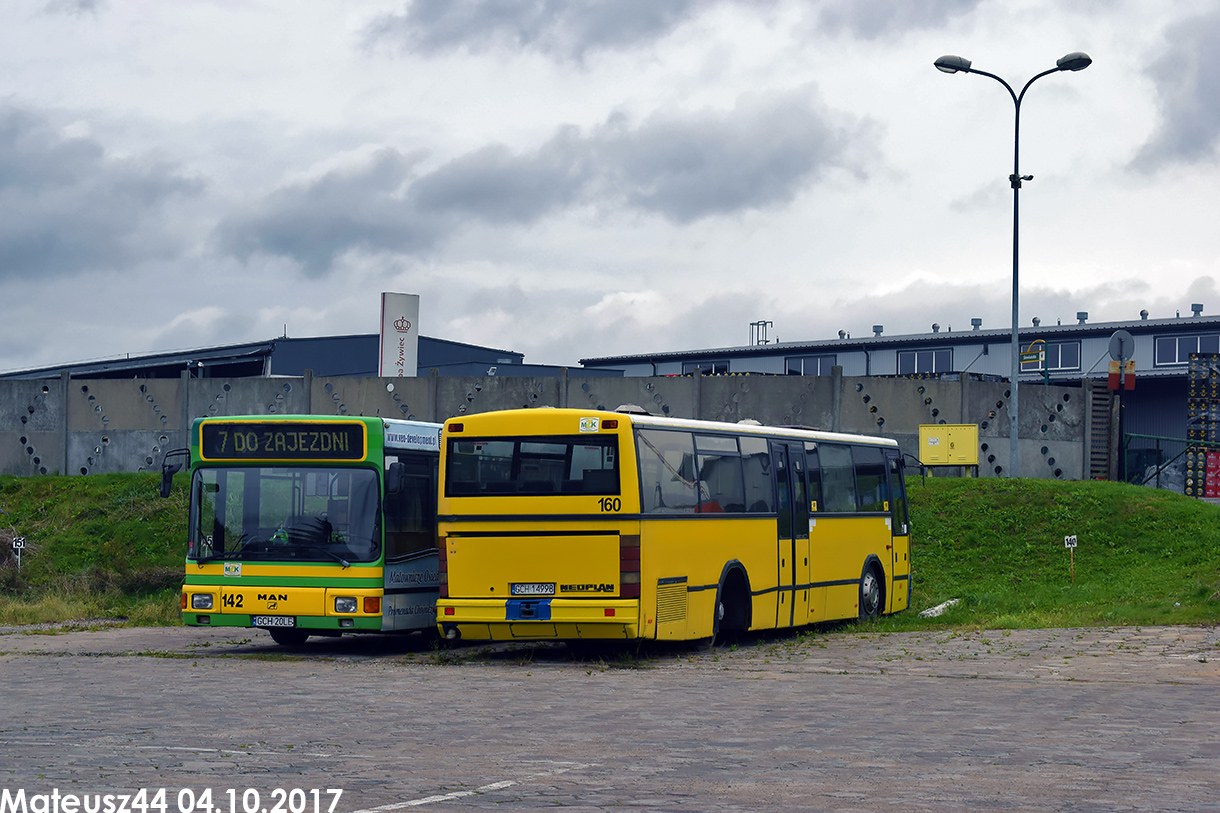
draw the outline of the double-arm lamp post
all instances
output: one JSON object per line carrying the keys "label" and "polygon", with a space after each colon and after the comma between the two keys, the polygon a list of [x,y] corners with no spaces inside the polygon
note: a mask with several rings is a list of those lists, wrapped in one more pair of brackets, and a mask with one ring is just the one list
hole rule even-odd
{"label": "double-arm lamp post", "polygon": [[1013,99],[1015,108],[1014,147],[1013,173],[1009,177],[1013,193],[1012,303],[1011,343],[1010,412],[1010,450],[1009,473],[1011,477],[1019,477],[1018,424],[1018,380],[1020,369],[1020,351],[1018,335],[1018,281],[1019,191],[1024,180],[1032,180],[1032,176],[1021,176],[1019,170],[1019,132],[1021,104],[1025,94],[1034,81],[1044,76],[1061,71],[1079,71],[1088,67],[1093,60],[1084,52],[1073,52],[1059,59],[1055,68],[1044,71],[1031,78],[1018,94],[1005,80],[994,74],[972,68],[971,61],[960,56],[950,55],[942,56],[933,63],[936,68],[945,73],[973,73],[992,78],[1001,83]]}

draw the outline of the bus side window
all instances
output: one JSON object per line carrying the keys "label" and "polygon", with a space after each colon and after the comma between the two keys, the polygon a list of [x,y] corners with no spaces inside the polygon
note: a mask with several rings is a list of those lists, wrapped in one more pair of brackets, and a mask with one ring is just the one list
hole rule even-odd
{"label": "bus side window", "polygon": [[809,502],[806,489],[805,466],[805,459],[798,445],[789,445],[789,454],[792,466],[791,474],[793,479],[795,535],[796,538],[807,538],[809,531]]}
{"label": "bus side window", "polygon": [[691,433],[640,429],[637,435],[641,477],[641,506],[644,513],[695,513],[698,509],[698,495],[696,491],[697,473],[695,469],[694,443]]}
{"label": "bus side window", "polygon": [[402,455],[397,458],[387,457],[387,470],[390,463],[398,463],[403,476],[398,491],[384,494],[385,534],[385,560],[390,561],[433,548],[436,543],[436,515],[437,461],[423,457]]}
{"label": "bus side window", "polygon": [[700,503],[699,512],[715,512],[740,513],[745,511],[745,501],[741,462],[736,438],[723,436],[695,435],[697,456]]}
{"label": "bus side window", "polygon": [[883,451],[880,447],[854,446],[852,450],[852,458],[855,466],[856,482],[858,493],[858,507],[861,512],[878,512],[887,510],[888,496],[886,470]]}
{"label": "bus side window", "polygon": [[771,477],[771,461],[767,439],[758,437],[740,437],[740,444],[744,474],[746,511],[752,513],[773,513],[775,509]]}
{"label": "bus side window", "polygon": [[820,444],[818,449],[821,466],[824,507],[820,505],[819,511],[844,513],[857,511],[856,485],[850,447],[836,444]]}
{"label": "bus side window", "polygon": [[890,491],[892,502],[891,506],[895,524],[895,534],[900,535],[907,533],[908,522],[907,505],[905,494],[904,467],[902,458],[897,456],[888,457],[890,481]]}
{"label": "bus side window", "polygon": [[811,512],[825,511],[822,495],[822,476],[818,453],[818,445],[814,442],[805,442],[809,490],[808,497]]}

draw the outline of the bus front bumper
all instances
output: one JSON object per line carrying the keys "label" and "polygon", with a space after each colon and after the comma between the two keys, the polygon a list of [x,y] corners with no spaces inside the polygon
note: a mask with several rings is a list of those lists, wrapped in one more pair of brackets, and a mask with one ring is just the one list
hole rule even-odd
{"label": "bus front bumper", "polygon": [[638,599],[461,599],[441,598],[436,606],[439,633],[448,640],[490,641],[525,640],[632,640],[640,637]]}

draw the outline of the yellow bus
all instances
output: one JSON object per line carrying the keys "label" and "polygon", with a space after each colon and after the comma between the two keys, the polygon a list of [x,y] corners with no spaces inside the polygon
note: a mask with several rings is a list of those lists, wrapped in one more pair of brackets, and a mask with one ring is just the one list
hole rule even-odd
{"label": "yellow bus", "polygon": [[449,640],[682,640],[892,613],[907,608],[910,598],[910,549],[902,456],[894,440],[791,428],[664,418],[631,412],[544,408],[494,412],[449,419],[443,432],[438,522],[440,585],[437,613],[439,632]]}

